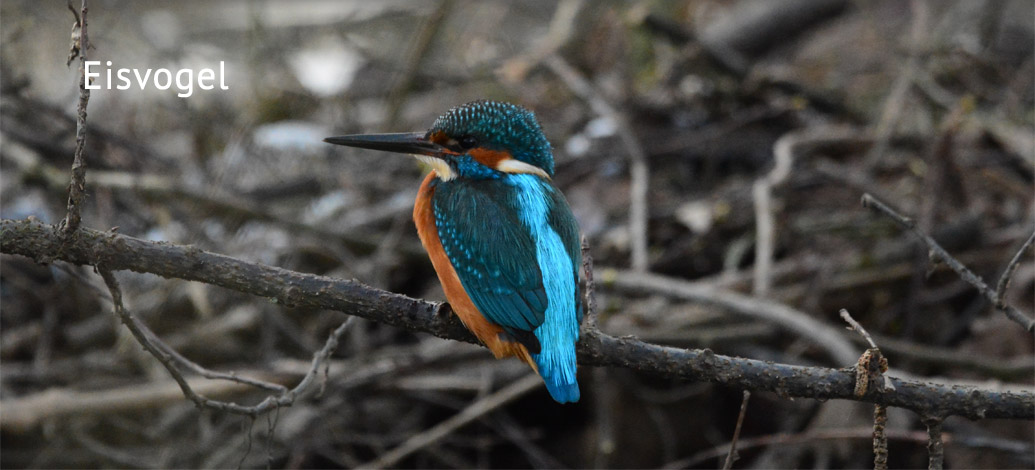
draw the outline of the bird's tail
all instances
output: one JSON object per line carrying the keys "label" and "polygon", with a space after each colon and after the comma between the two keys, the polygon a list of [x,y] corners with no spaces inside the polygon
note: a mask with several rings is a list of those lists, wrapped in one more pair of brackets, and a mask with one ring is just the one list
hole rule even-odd
{"label": "bird's tail", "polygon": [[538,371],[544,381],[548,391],[553,399],[559,403],[569,403],[577,402],[580,397],[580,392],[576,377],[576,361],[574,344],[569,344],[564,350],[558,351],[545,350],[540,354],[532,355],[538,367]]}

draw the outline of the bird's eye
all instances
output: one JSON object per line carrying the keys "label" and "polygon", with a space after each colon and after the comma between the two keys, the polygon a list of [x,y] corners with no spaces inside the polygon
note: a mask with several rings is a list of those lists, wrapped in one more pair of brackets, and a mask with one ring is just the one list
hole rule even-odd
{"label": "bird's eye", "polygon": [[459,138],[459,144],[461,148],[466,149],[474,148],[477,144],[477,140],[475,137],[468,135]]}

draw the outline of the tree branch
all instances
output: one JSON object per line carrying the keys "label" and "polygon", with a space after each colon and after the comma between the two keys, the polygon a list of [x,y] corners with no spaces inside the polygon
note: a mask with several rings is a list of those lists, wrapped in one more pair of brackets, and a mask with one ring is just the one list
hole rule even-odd
{"label": "tree branch", "polygon": [[[475,343],[475,339],[443,305],[415,299],[366,286],[358,282],[301,273],[244,261],[190,247],[143,240],[115,233],[81,228],[78,236],[63,246],[60,229],[34,220],[4,220],[0,221],[0,252],[28,256],[38,260],[58,259],[77,264],[101,265],[110,270],[130,270],[207,283],[268,298],[274,302],[288,306],[335,310],[413,331],[429,333],[438,337]],[[578,345],[579,362],[584,365],[623,367],[660,376],[718,383],[734,388],[775,392],[781,396],[824,399],[846,399],[906,408],[928,416],[960,416],[971,418],[1035,419],[1035,391],[1011,392],[928,383],[891,378],[895,390],[871,390],[861,397],[854,397],[855,370],[797,366],[718,355],[709,350],[687,350],[650,344],[628,337],[616,338],[597,331],[586,331]]]}
{"label": "tree branch", "polygon": [[[81,15],[76,15],[76,23],[73,27],[72,42],[69,64],[74,57],[73,53],[77,52],[80,59],[80,65],[78,69],[79,79],[79,95],[77,111],[76,143],[71,173],[67,205],[67,215],[63,222],[65,235],[71,237],[80,224],[81,220],[81,208],[85,193],[85,164],[83,156],[85,151],[87,106],[90,96],[90,91],[86,87],[85,66],[89,44],[87,32],[87,0],[82,0]],[[76,11],[69,5],[74,15]]]}
{"label": "tree branch", "polygon": [[[998,309],[1002,311],[1011,320],[1021,325],[1029,332],[1035,331],[1035,321],[1014,307],[1004,304],[998,293],[990,288],[983,280],[946,251],[932,238],[921,231],[913,220],[900,214],[889,206],[869,194],[863,194],[862,199],[862,205],[889,217],[899,225],[911,231],[929,250],[929,258],[935,263],[941,261],[945,263],[965,281],[973,286]],[[1015,259],[1018,259],[1026,247],[1022,247]],[[1015,265],[1013,259],[1008,266],[1007,275],[1011,266]]]}

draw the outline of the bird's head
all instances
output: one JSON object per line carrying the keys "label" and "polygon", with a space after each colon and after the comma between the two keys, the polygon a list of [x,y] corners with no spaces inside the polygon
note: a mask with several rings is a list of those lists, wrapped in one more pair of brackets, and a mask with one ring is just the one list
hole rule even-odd
{"label": "bird's head", "polygon": [[426,133],[371,134],[331,137],[324,140],[329,143],[378,150],[413,154],[430,165],[442,179],[467,178],[474,179],[495,178],[505,173],[528,173],[550,178],[554,171],[554,163],[550,145],[533,113],[520,106],[501,102],[481,100],[454,107],[438,118]]}

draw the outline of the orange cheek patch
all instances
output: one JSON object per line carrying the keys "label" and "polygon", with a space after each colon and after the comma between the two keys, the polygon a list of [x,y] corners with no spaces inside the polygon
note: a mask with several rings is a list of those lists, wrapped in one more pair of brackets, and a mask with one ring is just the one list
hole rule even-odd
{"label": "orange cheek patch", "polygon": [[446,145],[447,141],[450,139],[446,136],[444,132],[438,131],[428,136],[428,140],[432,142],[436,143],[440,145]]}
{"label": "orange cheek patch", "polygon": [[467,152],[469,155],[482,165],[495,169],[500,162],[512,158],[509,152],[493,150],[482,148],[473,148]]}

